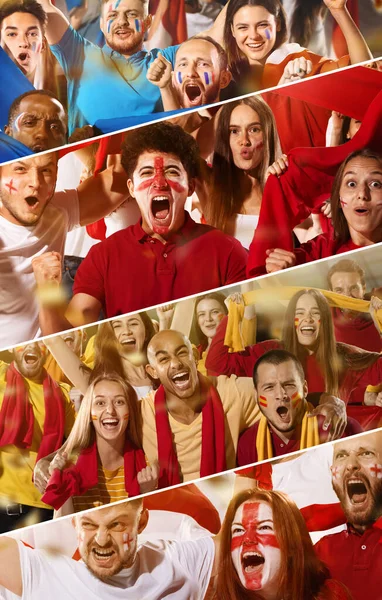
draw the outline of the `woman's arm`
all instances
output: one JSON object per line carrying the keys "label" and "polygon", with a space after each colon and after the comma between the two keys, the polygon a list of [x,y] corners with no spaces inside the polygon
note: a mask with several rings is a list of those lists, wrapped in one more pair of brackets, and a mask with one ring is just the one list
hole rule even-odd
{"label": "woman's arm", "polygon": [[45,344],[69,380],[73,383],[74,387],[78,388],[82,394],[86,393],[88,387],[89,377],[89,373],[82,368],[83,364],[79,358],[72,352],[65,342],[59,335],[55,337],[44,340]]}
{"label": "woman's arm", "polygon": [[207,30],[200,32],[197,37],[202,37],[209,36],[213,38],[217,42],[224,47],[224,29],[226,17],[227,10],[228,2],[223,9],[219,14],[211,28]]}
{"label": "woman's arm", "polygon": [[338,24],[345,38],[348,47],[351,64],[355,64],[372,59],[373,57],[363,36],[351,16],[346,6],[348,0],[324,0],[325,3],[335,20]]}

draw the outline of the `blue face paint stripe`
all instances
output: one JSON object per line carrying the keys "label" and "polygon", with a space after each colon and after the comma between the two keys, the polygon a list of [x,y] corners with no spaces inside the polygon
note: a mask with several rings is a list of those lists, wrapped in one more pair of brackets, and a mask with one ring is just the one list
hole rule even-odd
{"label": "blue face paint stripe", "polygon": [[182,73],[178,71],[177,74],[177,78],[179,83],[182,83]]}
{"label": "blue face paint stripe", "polygon": [[269,30],[267,28],[265,31],[265,35],[268,40],[272,39],[271,38],[271,35]]}
{"label": "blue face paint stripe", "polygon": [[208,74],[208,72],[204,72],[204,76],[205,82],[207,85],[210,84],[209,72]]}
{"label": "blue face paint stripe", "polygon": [[140,21],[139,19],[135,19],[135,27],[137,32],[140,32],[140,25],[141,27]]}

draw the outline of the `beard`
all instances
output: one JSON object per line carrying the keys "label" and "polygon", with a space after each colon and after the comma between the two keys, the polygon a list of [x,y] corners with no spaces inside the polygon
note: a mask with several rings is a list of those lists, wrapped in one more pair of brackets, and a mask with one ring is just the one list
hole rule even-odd
{"label": "beard", "polygon": [[352,504],[347,492],[343,485],[332,482],[333,489],[340,501],[341,505],[346,517],[347,521],[353,525],[364,527],[372,525],[382,514],[382,479],[377,479],[373,487],[370,485],[366,486],[369,501],[366,507],[357,506],[357,504]]}
{"label": "beard", "polygon": [[142,48],[143,39],[140,35],[138,38],[134,35],[130,39],[126,40],[114,40],[114,36],[112,34],[108,34],[105,38],[108,46],[114,51],[119,53],[123,55],[126,54],[132,55],[141,50]]}
{"label": "beard", "polygon": [[132,566],[135,560],[136,552],[136,545],[127,552],[126,552],[121,556],[119,549],[115,544],[111,544],[102,548],[102,550],[114,550],[116,558],[110,566],[103,567],[103,566],[95,563],[93,552],[93,548],[97,549],[97,545],[91,544],[86,549],[85,553],[80,555],[83,561],[91,572],[99,579],[104,582],[107,582],[109,578],[119,573],[124,569]]}

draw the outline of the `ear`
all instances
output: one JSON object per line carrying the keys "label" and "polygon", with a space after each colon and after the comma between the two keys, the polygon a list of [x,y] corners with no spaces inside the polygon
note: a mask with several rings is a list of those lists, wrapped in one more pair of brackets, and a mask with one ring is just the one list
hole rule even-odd
{"label": "ear", "polygon": [[147,509],[145,507],[142,511],[139,522],[138,527],[138,534],[140,534],[146,527],[148,523],[149,517],[149,513]]}
{"label": "ear", "polygon": [[303,385],[304,397],[305,399],[308,394],[308,385],[306,380],[305,380]]}
{"label": "ear", "polygon": [[190,196],[194,193],[195,189],[195,179],[193,178],[189,181],[188,188],[188,197]]}
{"label": "ear", "polygon": [[146,372],[148,373],[150,377],[157,380],[159,379],[156,369],[149,364],[148,363],[145,367]]}
{"label": "ear", "polygon": [[144,33],[149,30],[152,24],[152,16],[150,13],[143,21],[143,33]]}
{"label": "ear", "polygon": [[223,71],[220,76],[220,89],[223,89],[227,87],[231,81],[232,80],[232,76],[231,72],[227,69]]}
{"label": "ear", "polygon": [[132,180],[130,179],[128,179],[127,182],[127,186],[130,194],[132,198],[135,198],[134,193],[134,185]]}
{"label": "ear", "polygon": [[231,32],[232,36],[236,39],[236,36],[234,32],[233,24],[231,23],[230,29],[231,27]]}
{"label": "ear", "polygon": [[47,46],[47,42],[45,37],[44,35],[42,39],[41,52],[45,51]]}
{"label": "ear", "polygon": [[7,124],[4,128],[4,133],[9,136],[11,137],[11,132],[12,132],[10,127]]}
{"label": "ear", "polygon": [[281,22],[279,17],[277,17],[276,20],[276,30],[278,33],[281,29]]}

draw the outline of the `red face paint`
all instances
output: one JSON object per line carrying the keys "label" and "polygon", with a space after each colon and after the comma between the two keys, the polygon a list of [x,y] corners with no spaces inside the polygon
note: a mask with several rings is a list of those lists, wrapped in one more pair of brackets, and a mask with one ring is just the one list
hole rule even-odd
{"label": "red face paint", "polygon": [[332,477],[336,479],[338,475],[339,471],[339,467],[331,467],[331,469]]}
{"label": "red face paint", "polygon": [[264,142],[263,141],[259,141],[258,143],[254,145],[254,149],[257,150],[263,148],[264,144]]}
{"label": "red face paint", "polygon": [[95,421],[96,420],[98,420],[98,417],[97,416],[92,414],[91,417],[91,419]]}
{"label": "red face paint", "polygon": [[138,191],[142,191],[149,188],[153,185],[159,189],[166,189],[168,186],[176,192],[181,193],[185,191],[185,188],[178,182],[174,181],[170,178],[166,177],[164,166],[164,158],[157,156],[154,160],[154,167],[155,173],[154,177],[147,179],[138,185],[136,189]]}
{"label": "red face paint", "polygon": [[382,466],[378,464],[374,464],[371,468],[370,466],[370,471],[374,477],[376,477],[381,480],[382,476]]}
{"label": "red face paint", "polygon": [[298,327],[300,319],[297,317],[295,317],[294,320],[295,327]]}
{"label": "red face paint", "polygon": [[4,185],[4,187],[8,188],[11,195],[12,191],[17,192],[17,190],[13,185],[13,180],[12,178],[9,182]]}
{"label": "red face paint", "polygon": [[126,413],[123,418],[123,420],[128,420],[129,418],[129,413]]}
{"label": "red face paint", "polygon": [[291,400],[294,407],[296,407],[300,404],[302,399],[300,395],[299,396],[299,392],[295,392],[291,397]]}
{"label": "red face paint", "polygon": [[267,398],[263,396],[259,396],[259,404],[264,407],[267,407]]}
{"label": "red face paint", "polygon": [[347,205],[347,204],[344,200],[340,199],[340,203],[342,207],[346,207]]}

